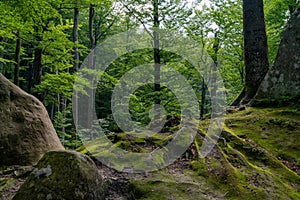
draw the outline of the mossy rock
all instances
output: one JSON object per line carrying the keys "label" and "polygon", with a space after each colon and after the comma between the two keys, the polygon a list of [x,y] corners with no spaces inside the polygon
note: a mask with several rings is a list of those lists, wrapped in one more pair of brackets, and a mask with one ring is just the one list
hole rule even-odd
{"label": "mossy rock", "polygon": [[262,83],[256,95],[254,102],[261,105],[266,104],[269,102],[274,104],[278,101],[280,103],[286,102],[290,101],[290,102],[299,100],[300,78],[299,72],[300,66],[300,41],[299,37],[300,33],[300,8],[298,8],[291,16],[282,34],[281,40],[276,58],[272,67],[267,74]]}
{"label": "mossy rock", "polygon": [[65,151],[52,151],[45,154],[44,157],[40,160],[35,169],[28,178],[14,197],[13,200],[46,200],[54,199],[61,200],[99,200],[104,199],[105,193],[105,185],[101,176],[98,171],[96,166],[90,158],[77,152]]}

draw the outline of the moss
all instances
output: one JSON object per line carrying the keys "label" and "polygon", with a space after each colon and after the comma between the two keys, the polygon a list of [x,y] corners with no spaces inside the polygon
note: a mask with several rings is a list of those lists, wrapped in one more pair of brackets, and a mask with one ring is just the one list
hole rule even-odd
{"label": "moss", "polygon": [[112,134],[104,138],[105,137],[100,137],[93,140],[78,148],[76,151],[80,152],[84,154],[95,156],[101,152],[102,156],[106,151],[109,155],[111,153],[108,151],[112,146],[120,148],[126,151],[128,151],[140,153],[145,153],[150,152],[155,148],[164,146],[168,141],[172,139],[173,135],[171,134],[154,134],[149,137],[145,138],[143,138],[135,137],[129,134],[125,133],[118,133],[116,134]]}
{"label": "moss", "polygon": [[[295,167],[300,166],[299,163],[300,142],[298,138],[300,133],[300,114],[294,105],[290,107],[268,108],[250,108],[227,115],[226,125],[217,144],[210,154],[204,159],[196,159],[190,160],[190,164],[186,167],[174,165],[153,173],[150,173],[147,177],[135,176],[131,179],[129,189],[132,199],[251,199],[300,199],[300,176],[282,160],[292,163]],[[126,134],[120,134],[115,141],[112,137],[110,140],[124,149],[132,151],[139,146],[138,151],[152,151],[153,147],[160,147],[167,143],[171,140],[172,135],[162,134],[155,134],[148,138],[138,138],[130,137]],[[107,143],[98,141],[99,142],[92,142],[87,145],[93,152],[102,156],[113,156],[107,149]],[[198,134],[195,140],[195,149],[199,152],[206,131],[210,123],[209,119],[200,122]],[[163,156],[157,156],[157,161],[164,163]],[[141,167],[145,163],[141,163]]]}
{"label": "moss", "polygon": [[2,197],[2,191],[12,185],[15,180],[16,179],[10,178],[0,178],[0,197]]}
{"label": "moss", "polygon": [[248,138],[248,141],[250,137],[252,141],[259,146],[264,147],[265,150],[269,152],[274,156],[278,158],[282,155],[284,155],[294,162],[297,161],[296,165],[300,165],[299,160],[300,156],[299,152],[300,142],[299,138],[300,130],[299,128],[300,124],[300,113],[294,108],[288,108],[269,108],[265,109],[257,108],[252,108],[246,109],[249,111],[244,111],[234,114],[228,116],[227,125],[230,131],[234,131],[238,135]]}
{"label": "moss", "polygon": [[287,94],[285,95],[281,94],[281,95],[274,98],[274,95],[271,99],[269,98],[260,98],[260,97],[253,100],[252,101],[251,103],[253,107],[270,107],[272,108],[277,107],[277,108],[294,105],[300,105],[300,92],[298,91],[297,91],[292,94]]}
{"label": "moss", "polygon": [[[200,189],[199,184],[192,182],[182,182],[176,181],[172,178],[166,179],[153,179],[148,180],[131,180],[129,187],[130,193],[132,199],[149,200],[155,200],[178,199],[211,199],[212,195],[208,191]],[[215,193],[214,196],[218,196]]]}
{"label": "moss", "polygon": [[34,170],[20,189],[13,199],[16,200],[20,199],[24,200],[35,199],[46,199],[47,194],[51,194],[53,199],[95,199],[103,198],[105,190],[100,174],[99,174],[95,165],[90,158],[75,152],[60,151],[53,151],[45,154],[43,158],[39,162]]}
{"label": "moss", "polygon": [[[204,159],[193,160],[190,165],[190,169],[185,169],[185,175],[192,178],[193,182],[199,183],[198,192],[206,195],[193,198],[195,199],[212,199],[210,198],[225,199],[300,199],[300,177],[294,172],[282,163],[277,157],[280,156],[289,160],[299,160],[298,147],[294,147],[300,142],[295,140],[299,134],[297,127],[299,127],[299,115],[294,108],[269,108],[265,109],[257,108],[247,108],[247,110],[239,112],[229,115],[226,122],[227,126],[222,133],[223,140],[219,140],[218,144],[210,155]],[[179,189],[181,185],[176,182],[176,174],[168,174],[168,179],[161,178],[156,183],[149,180],[133,180],[133,185],[132,192],[137,199],[171,199],[171,194],[175,194],[178,199],[182,198],[183,192]],[[206,120],[201,123],[199,127],[199,135],[195,140],[199,150],[204,133],[203,132],[207,127],[210,121]],[[272,130],[273,135],[268,136],[268,140],[264,139],[263,131]],[[193,190],[191,186],[186,186],[186,190]],[[184,195],[183,199],[193,199]],[[211,193],[215,193],[213,198]]]}
{"label": "moss", "polygon": [[[238,171],[244,175],[248,181],[254,182],[251,189],[256,188],[254,191],[260,191],[261,194],[265,193],[266,197],[274,199],[295,199],[299,198],[299,192],[300,177],[294,172],[282,163],[278,158],[283,155],[290,160],[299,160],[299,149],[294,146],[300,144],[297,140],[300,131],[293,128],[299,125],[299,113],[293,108],[288,107],[286,108],[269,108],[265,109],[257,108],[249,108],[245,111],[240,112],[229,115],[226,123],[229,128],[225,128],[221,136],[226,138],[228,145],[222,149],[229,157],[228,161],[232,163]],[[271,131],[269,135],[265,135],[267,131]]]}

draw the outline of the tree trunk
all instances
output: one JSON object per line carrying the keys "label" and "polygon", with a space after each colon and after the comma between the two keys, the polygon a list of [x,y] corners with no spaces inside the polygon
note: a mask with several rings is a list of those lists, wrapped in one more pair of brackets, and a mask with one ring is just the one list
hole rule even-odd
{"label": "tree trunk", "polygon": [[[90,66],[92,70],[95,70],[95,52],[93,51],[95,47],[95,38],[93,32],[93,23],[95,11],[94,9],[94,5],[91,4],[90,6],[89,13],[89,30],[90,48],[91,52],[89,56],[89,68]],[[91,81],[92,88],[88,88],[88,94],[91,96],[89,96],[87,112],[88,112],[88,127],[91,128],[92,128],[93,123],[93,119],[95,118],[94,114],[95,104],[95,89],[92,87],[96,84],[95,81],[94,75],[90,75],[89,78],[90,83]],[[94,137],[93,134],[90,135],[91,139],[95,138]]]}
{"label": "tree trunk", "polygon": [[33,81],[33,86],[39,85],[41,83],[42,69],[42,49],[38,47],[36,49],[35,47],[34,53],[34,57],[33,68],[34,72]]}
{"label": "tree trunk", "polygon": [[246,104],[254,97],[257,91],[269,68],[268,57],[268,51],[266,31],[265,25],[263,5],[263,0],[243,0],[243,10],[244,32],[244,48],[245,70],[246,75],[245,78],[245,95],[241,103]]}
{"label": "tree trunk", "polygon": [[[74,8],[73,21],[74,25],[73,26],[73,33],[72,38],[73,36],[73,42],[75,43],[74,52],[74,60],[73,69],[70,70],[71,74],[73,72],[77,72],[79,69],[79,59],[78,42],[78,34],[79,16],[79,9],[76,4]],[[75,98],[72,103],[73,108],[74,107],[77,107],[78,103],[78,99],[76,98]],[[72,122],[72,126],[75,130],[77,122],[75,120],[77,119],[73,118]],[[77,110],[74,111],[75,116],[78,116]],[[75,95],[77,96],[78,95],[77,91],[75,91]],[[77,140],[77,132],[76,134],[76,142]]]}
{"label": "tree trunk", "polygon": [[[160,56],[160,50],[159,35],[157,31],[157,30],[159,27],[159,21],[158,4],[158,0],[153,0],[153,4],[154,12],[153,10],[154,22],[154,30],[153,34],[154,50],[155,75],[154,91],[156,92],[160,92],[160,63],[161,65]],[[160,98],[158,97],[155,102],[156,104],[160,104]]]}
{"label": "tree trunk", "polygon": [[[32,88],[40,84],[41,83],[42,71],[42,55],[43,51],[41,47],[40,46],[41,41],[43,40],[42,35],[43,34],[39,32],[39,27],[35,27],[35,44],[34,51],[33,68],[33,79],[31,87]],[[41,96],[37,93],[34,93],[35,96],[41,100]],[[42,28],[43,30],[44,32],[44,28]]]}
{"label": "tree trunk", "polygon": [[[153,0],[153,9],[154,29],[153,35],[154,51],[154,85],[155,99],[154,101],[155,105],[159,105],[161,102],[160,92],[161,88],[160,83],[160,67],[161,63],[160,50],[159,34],[157,31],[159,28],[159,11],[158,4],[159,4],[158,0]],[[155,113],[157,114],[153,117],[156,119],[159,119],[160,115],[160,113],[158,109],[156,109]],[[156,126],[154,123],[154,127]]]}
{"label": "tree trunk", "polygon": [[219,32],[216,32],[214,38],[213,49],[213,53],[212,58],[216,66],[218,66],[218,53],[220,46]]}
{"label": "tree trunk", "polygon": [[21,45],[21,40],[19,36],[19,30],[17,33],[16,47],[15,52],[15,60],[14,77],[14,83],[15,85],[19,85],[19,75],[20,65],[20,61]]}
{"label": "tree trunk", "polygon": [[73,21],[74,19],[73,34],[73,42],[75,43],[74,52],[74,65],[73,69],[74,71],[78,71],[79,67],[79,58],[78,45],[77,47],[78,41],[78,32],[79,16],[79,10],[76,6],[76,8],[74,8],[74,16]]}
{"label": "tree trunk", "polygon": [[[218,53],[220,46],[220,44],[219,33],[217,32],[216,31],[213,46],[213,54],[212,58],[214,62],[211,66],[210,73],[211,73],[210,78],[210,91],[211,101],[212,107],[216,105],[217,100],[218,82],[217,74],[218,72]],[[213,115],[218,113],[212,113],[212,117],[215,117],[215,115]]]}
{"label": "tree trunk", "polygon": [[200,118],[203,119],[204,115],[205,102],[206,98],[205,93],[206,95],[206,88],[205,79],[206,78],[202,77],[202,83],[201,94],[201,98],[200,113]]}
{"label": "tree trunk", "polygon": [[91,4],[90,6],[89,13],[89,32],[90,44],[90,48],[92,51],[95,47],[95,38],[93,32],[93,23],[95,10],[94,9],[94,5]]}

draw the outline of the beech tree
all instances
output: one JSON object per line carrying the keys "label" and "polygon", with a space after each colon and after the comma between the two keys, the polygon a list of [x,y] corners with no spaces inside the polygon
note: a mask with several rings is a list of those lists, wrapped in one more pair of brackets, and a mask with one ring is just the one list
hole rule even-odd
{"label": "beech tree", "polygon": [[77,4],[74,8],[73,23],[73,31],[72,36],[74,44],[75,42],[74,53],[74,65],[73,69],[74,71],[78,71],[79,67],[79,59],[78,44],[77,46],[78,40],[78,34],[79,18],[79,9]]}
{"label": "beech tree", "polygon": [[[182,1],[169,1],[165,0],[161,1],[157,0],[143,1],[121,0],[122,5],[124,6],[125,10],[131,17],[135,21],[136,21],[142,25],[147,33],[152,37],[153,41],[153,47],[154,69],[154,82],[153,86],[154,96],[154,102],[156,105],[161,104],[161,86],[160,84],[161,64],[165,64],[163,62],[161,50],[159,30],[161,28],[166,28],[180,30],[183,24],[187,22],[190,15],[191,15],[191,11],[188,10],[186,6],[186,2]],[[155,118],[159,118],[159,111]]]}
{"label": "beech tree", "polygon": [[249,0],[243,0],[243,14],[244,30],[244,48],[245,70],[245,79],[244,90],[240,97],[243,97],[241,103],[246,104],[254,97],[257,91],[269,68],[268,55],[268,49],[266,31],[264,16],[264,9],[263,0],[255,0],[257,1]]}

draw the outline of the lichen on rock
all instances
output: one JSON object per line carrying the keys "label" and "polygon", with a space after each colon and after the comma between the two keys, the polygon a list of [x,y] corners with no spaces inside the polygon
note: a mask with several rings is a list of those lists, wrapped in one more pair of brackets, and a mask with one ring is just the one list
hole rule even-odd
{"label": "lichen on rock", "polygon": [[299,78],[300,72],[299,68],[300,64],[300,17],[296,17],[300,15],[300,7],[294,13],[291,18],[287,24],[285,29],[283,33],[277,56],[274,63],[273,67],[269,71],[263,81],[258,91],[254,101],[255,102],[262,100],[273,101],[271,102],[290,99],[294,99],[300,96],[300,80]]}

